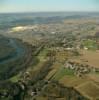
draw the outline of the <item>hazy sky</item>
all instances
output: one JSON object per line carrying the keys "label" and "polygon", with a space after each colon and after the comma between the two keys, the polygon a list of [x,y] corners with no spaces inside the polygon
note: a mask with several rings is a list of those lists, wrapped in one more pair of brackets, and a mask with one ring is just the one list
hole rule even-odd
{"label": "hazy sky", "polygon": [[99,11],[99,0],[0,0],[0,12],[33,12],[48,11]]}

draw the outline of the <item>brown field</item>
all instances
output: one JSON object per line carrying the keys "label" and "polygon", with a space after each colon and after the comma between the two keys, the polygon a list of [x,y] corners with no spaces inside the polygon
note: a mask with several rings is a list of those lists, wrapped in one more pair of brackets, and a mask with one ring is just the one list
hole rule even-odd
{"label": "brown field", "polygon": [[90,80],[86,78],[81,78],[74,76],[75,77],[71,76],[66,76],[68,75],[65,76],[59,80],[60,83],[67,87],[67,86],[70,87],[76,87]]}
{"label": "brown field", "polygon": [[93,82],[89,81],[90,82],[87,82],[75,88],[79,91],[79,92],[91,100],[99,100],[99,86],[97,85]]}
{"label": "brown field", "polygon": [[48,100],[48,98],[46,97],[37,97],[36,100]]}
{"label": "brown field", "polygon": [[53,77],[53,76],[57,71],[58,70],[55,69],[51,70],[48,74],[45,79],[48,80],[52,77]]}
{"label": "brown field", "polygon": [[81,55],[82,56],[72,59],[73,61],[78,62],[83,64],[87,64],[93,67],[98,68],[99,68],[99,50],[97,51],[92,51],[86,50],[82,50],[80,51]]}
{"label": "brown field", "polygon": [[95,82],[99,83],[99,74],[89,74],[88,77]]}
{"label": "brown field", "polygon": [[94,82],[88,78],[81,78],[77,77],[73,76],[75,77],[65,76],[63,78],[59,80],[59,84],[60,83],[67,87],[73,87],[84,96],[90,99],[91,100],[96,100],[97,97],[98,99],[97,100],[99,99],[99,85],[98,85]]}
{"label": "brown field", "polygon": [[66,100],[66,98],[58,98],[55,100]]}
{"label": "brown field", "polygon": [[66,61],[66,60],[69,56],[69,53],[65,51],[60,51],[62,52],[58,52],[56,56],[56,59],[57,61],[62,63]]}

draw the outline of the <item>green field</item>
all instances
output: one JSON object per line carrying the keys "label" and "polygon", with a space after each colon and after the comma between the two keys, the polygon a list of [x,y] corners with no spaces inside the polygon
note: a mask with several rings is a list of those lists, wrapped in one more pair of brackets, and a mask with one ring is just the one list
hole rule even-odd
{"label": "green field", "polygon": [[18,74],[14,76],[9,79],[11,82],[17,82],[18,80],[19,78],[20,80],[20,74]]}
{"label": "green field", "polygon": [[94,40],[86,40],[84,41],[83,42],[83,46],[89,49],[90,50],[94,50],[98,49],[98,46]]}
{"label": "green field", "polygon": [[58,69],[58,72],[54,75],[53,79],[56,80],[58,80],[65,76],[65,75],[74,76],[74,71],[69,69],[67,69],[63,67],[61,67],[59,71]]}
{"label": "green field", "polygon": [[47,48],[43,48],[38,55],[38,57],[40,60],[41,61],[46,59],[46,56],[48,52],[48,49]]}

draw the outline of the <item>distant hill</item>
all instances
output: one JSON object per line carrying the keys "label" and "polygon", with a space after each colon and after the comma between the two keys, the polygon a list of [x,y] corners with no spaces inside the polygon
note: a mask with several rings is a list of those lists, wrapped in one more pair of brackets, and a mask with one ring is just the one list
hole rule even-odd
{"label": "distant hill", "polygon": [[4,14],[0,14],[0,29],[5,29],[10,28],[17,25],[26,25],[30,24],[28,25],[33,24],[41,24],[56,23],[62,23],[62,20],[67,19],[77,19],[91,17],[99,16],[99,13],[90,13],[86,12],[88,13],[82,12],[83,13],[79,12],[49,12],[51,13],[45,12],[47,13],[14,13]]}

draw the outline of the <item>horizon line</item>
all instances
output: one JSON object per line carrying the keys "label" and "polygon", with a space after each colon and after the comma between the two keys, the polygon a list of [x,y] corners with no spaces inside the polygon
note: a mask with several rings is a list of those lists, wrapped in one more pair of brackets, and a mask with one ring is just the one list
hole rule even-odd
{"label": "horizon line", "polygon": [[70,12],[74,13],[72,12],[77,13],[78,12],[78,13],[82,12],[83,13],[88,13],[86,12],[91,13],[99,13],[99,11],[15,11],[17,12],[0,12],[0,14],[4,14],[15,13],[65,13]]}

